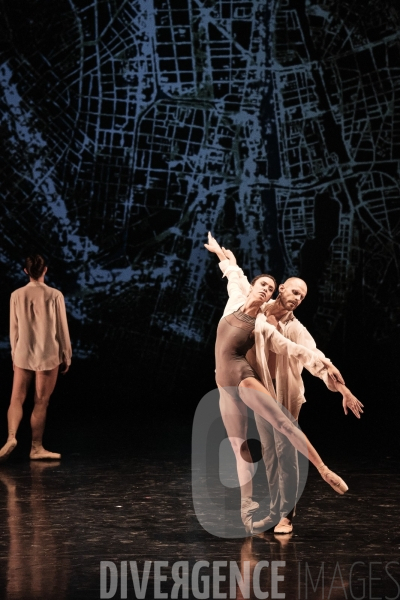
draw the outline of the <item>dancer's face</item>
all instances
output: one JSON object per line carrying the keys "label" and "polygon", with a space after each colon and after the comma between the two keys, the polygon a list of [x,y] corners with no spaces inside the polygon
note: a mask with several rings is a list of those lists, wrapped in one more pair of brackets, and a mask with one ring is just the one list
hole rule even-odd
{"label": "dancer's face", "polygon": [[269,300],[271,297],[275,289],[275,282],[271,278],[267,277],[262,277],[257,279],[252,286],[249,294],[249,298],[261,304]]}
{"label": "dancer's face", "polygon": [[294,278],[290,278],[283,284],[279,285],[279,298],[283,306],[286,310],[291,311],[295,310],[304,299],[307,293],[307,286],[302,279]]}

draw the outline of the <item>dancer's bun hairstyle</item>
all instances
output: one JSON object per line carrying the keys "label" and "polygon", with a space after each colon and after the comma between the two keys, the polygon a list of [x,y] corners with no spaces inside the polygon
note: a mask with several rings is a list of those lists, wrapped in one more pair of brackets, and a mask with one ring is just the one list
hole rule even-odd
{"label": "dancer's bun hairstyle", "polygon": [[26,270],[31,278],[35,279],[35,280],[39,279],[42,275],[46,267],[46,263],[43,257],[38,254],[34,254],[36,255],[31,255],[26,258],[25,265]]}

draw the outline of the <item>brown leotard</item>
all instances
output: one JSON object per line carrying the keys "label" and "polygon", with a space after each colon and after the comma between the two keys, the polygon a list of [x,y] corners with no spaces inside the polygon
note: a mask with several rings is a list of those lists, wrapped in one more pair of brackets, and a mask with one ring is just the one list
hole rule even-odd
{"label": "brown leotard", "polygon": [[224,387],[237,387],[243,379],[250,377],[259,378],[246,359],[245,356],[247,352],[254,344],[254,334],[255,318],[244,313],[239,309],[233,313],[222,318],[218,326],[215,350],[216,364],[216,381],[219,386]]}

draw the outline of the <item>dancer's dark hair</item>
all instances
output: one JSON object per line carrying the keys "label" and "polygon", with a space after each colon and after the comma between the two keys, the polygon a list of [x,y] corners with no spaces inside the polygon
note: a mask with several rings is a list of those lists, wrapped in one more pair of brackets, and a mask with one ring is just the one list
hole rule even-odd
{"label": "dancer's dark hair", "polygon": [[25,265],[26,270],[31,278],[35,279],[39,279],[42,275],[46,267],[46,261],[42,256],[38,254],[33,254],[35,255],[30,255],[26,258]]}
{"label": "dancer's dark hair", "polygon": [[275,285],[274,291],[277,289],[278,285],[276,280],[272,275],[268,274],[259,274],[261,275],[257,275],[251,282],[252,287],[253,286],[257,280],[263,277],[267,277],[273,280]]}

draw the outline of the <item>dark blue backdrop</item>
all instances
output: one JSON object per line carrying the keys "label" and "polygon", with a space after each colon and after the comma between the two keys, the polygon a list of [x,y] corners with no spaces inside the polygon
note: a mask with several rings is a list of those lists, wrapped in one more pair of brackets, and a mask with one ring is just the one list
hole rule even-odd
{"label": "dark blue backdrop", "polygon": [[192,410],[201,396],[213,386],[213,339],[226,294],[213,258],[202,248],[208,228],[228,247],[234,249],[248,274],[271,270],[280,279],[296,273],[306,279],[310,292],[298,315],[360,393],[393,401],[399,387],[397,374],[399,313],[400,11],[397,1],[299,0],[238,2],[231,0],[31,1],[1,0],[1,186],[1,343],[4,353],[3,371],[11,378],[8,354],[8,293],[25,282],[21,269],[23,255],[36,248],[50,259],[49,282],[65,293],[72,333],[75,362],[69,381],[89,414],[95,413],[95,396],[103,407],[116,399],[122,415],[147,394],[153,407],[163,405],[166,398],[174,398],[182,409]]}

